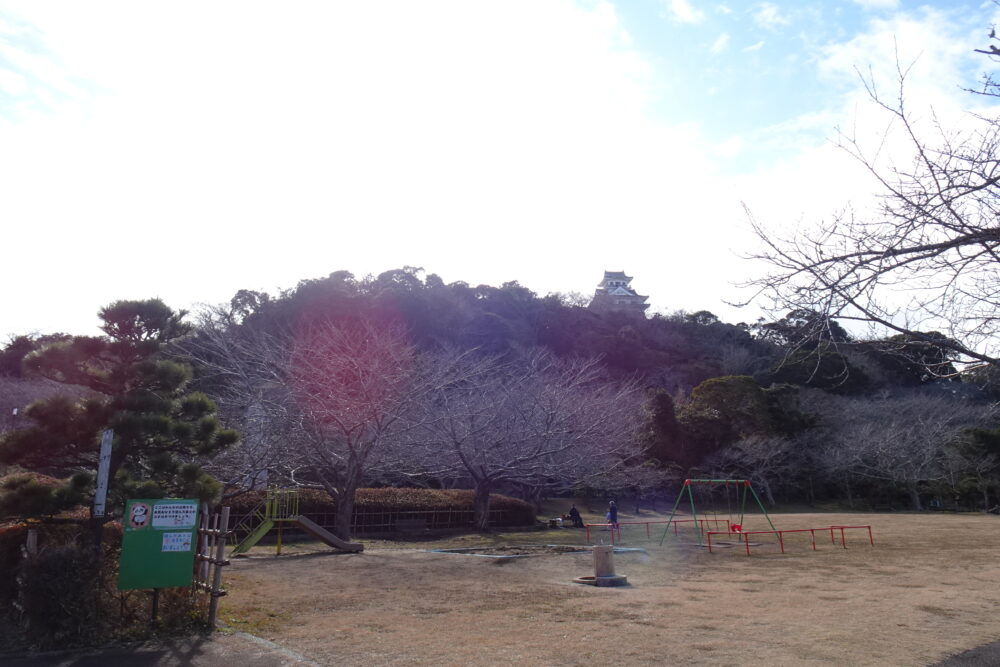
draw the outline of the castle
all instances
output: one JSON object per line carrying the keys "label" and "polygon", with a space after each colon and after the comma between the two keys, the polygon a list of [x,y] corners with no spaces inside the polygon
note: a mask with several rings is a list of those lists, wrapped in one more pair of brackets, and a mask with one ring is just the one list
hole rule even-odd
{"label": "castle", "polygon": [[603,279],[598,286],[588,307],[596,311],[603,312],[616,311],[633,313],[639,315],[644,315],[649,306],[646,302],[649,297],[638,294],[629,286],[633,278],[625,275],[624,271],[617,272],[605,271]]}

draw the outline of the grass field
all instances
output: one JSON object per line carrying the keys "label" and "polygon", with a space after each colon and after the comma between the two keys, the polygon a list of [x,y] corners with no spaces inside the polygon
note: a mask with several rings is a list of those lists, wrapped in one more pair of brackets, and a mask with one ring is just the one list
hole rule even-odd
{"label": "grass field", "polygon": [[[828,532],[817,534],[817,552],[811,549],[808,533],[788,537],[784,556],[764,539],[749,558],[740,547],[711,554],[691,544],[690,537],[669,538],[660,546],[661,527],[648,542],[642,526],[628,526],[623,533],[624,545],[645,547],[647,552],[616,555],[617,573],[629,576],[628,588],[596,588],[572,583],[572,577],[593,573],[590,554],[559,554],[507,560],[426,552],[431,548],[523,544],[583,544],[583,531],[570,529],[460,536],[423,542],[368,541],[362,554],[334,554],[314,543],[296,544],[280,557],[264,545],[226,570],[230,595],[223,599],[223,619],[229,626],[258,634],[324,664],[483,664],[512,663],[566,665],[613,661],[625,664],[799,665],[804,664],[925,665],[1000,637],[1000,534],[1000,517],[971,514],[792,514],[771,516],[778,529],[807,528],[841,524],[872,524],[876,546],[869,546],[866,532],[848,533],[847,549],[830,544]],[[621,520],[663,518],[647,511],[639,517],[624,511]],[[746,529],[766,528],[760,517],[749,517]],[[594,535],[608,541],[607,532]]]}

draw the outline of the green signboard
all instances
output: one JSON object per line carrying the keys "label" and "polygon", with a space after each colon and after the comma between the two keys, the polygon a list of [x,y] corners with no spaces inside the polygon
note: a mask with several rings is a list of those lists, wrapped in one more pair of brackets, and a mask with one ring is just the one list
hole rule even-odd
{"label": "green signboard", "polygon": [[118,581],[118,590],[190,586],[192,581],[194,558],[197,540],[198,501],[193,499],[135,499],[127,501],[123,524],[123,539]]}

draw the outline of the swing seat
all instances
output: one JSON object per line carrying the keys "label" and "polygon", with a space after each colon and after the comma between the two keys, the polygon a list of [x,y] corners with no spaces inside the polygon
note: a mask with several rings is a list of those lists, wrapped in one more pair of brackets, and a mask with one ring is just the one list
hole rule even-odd
{"label": "swing seat", "polygon": [[740,524],[730,524],[730,531],[733,533],[742,533],[742,525]]}

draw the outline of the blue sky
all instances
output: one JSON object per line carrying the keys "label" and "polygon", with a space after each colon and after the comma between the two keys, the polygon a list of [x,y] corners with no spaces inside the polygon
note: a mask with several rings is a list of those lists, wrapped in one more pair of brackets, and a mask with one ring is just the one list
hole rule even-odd
{"label": "blue sky", "polygon": [[[159,296],[176,307],[224,301],[240,288],[275,290],[343,268],[361,275],[409,265],[474,284],[517,280],[537,292],[591,292],[605,270],[626,270],[658,311],[709,309],[730,321],[754,319],[759,312],[725,305],[744,296],[732,285],[764,269],[739,258],[753,246],[742,204],[768,224],[785,230],[828,215],[848,202],[864,212],[874,185],[831,141],[845,127],[869,144],[883,140],[886,119],[867,100],[855,69],[870,71],[882,91],[891,91],[896,60],[909,67],[907,95],[925,130],[931,107],[948,127],[962,128],[969,107],[990,113],[987,100],[961,92],[991,63],[974,54],[1000,13],[991,2],[862,0],[834,2],[755,2],[680,0],[542,0],[390,2],[178,2],[160,5],[119,1],[0,0],[0,216],[6,258],[0,265],[0,336],[33,331],[92,332],[97,308],[114,299]],[[890,135],[886,152],[904,160],[906,147]]]}

